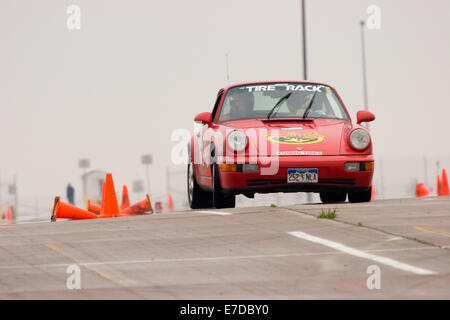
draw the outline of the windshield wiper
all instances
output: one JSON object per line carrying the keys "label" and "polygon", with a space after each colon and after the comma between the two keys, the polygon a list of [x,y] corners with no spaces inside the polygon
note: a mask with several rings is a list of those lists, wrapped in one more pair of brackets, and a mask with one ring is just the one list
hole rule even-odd
{"label": "windshield wiper", "polygon": [[313,95],[313,96],[308,106],[305,110],[303,115],[303,119],[305,119],[309,112],[313,104],[315,97],[317,93],[317,90]]}
{"label": "windshield wiper", "polygon": [[267,119],[271,119],[270,118],[272,114],[279,105],[285,100],[289,98],[292,93],[293,92],[291,92],[287,94],[278,100],[278,101],[270,111],[267,116]]}

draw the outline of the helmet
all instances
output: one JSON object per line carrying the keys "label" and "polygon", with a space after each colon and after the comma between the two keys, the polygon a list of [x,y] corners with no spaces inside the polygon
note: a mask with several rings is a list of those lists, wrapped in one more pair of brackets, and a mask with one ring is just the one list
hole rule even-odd
{"label": "helmet", "polygon": [[287,105],[289,110],[293,113],[297,113],[300,109],[305,108],[306,108],[307,104],[311,101],[313,94],[308,92],[297,92],[299,93],[293,92],[287,100]]}
{"label": "helmet", "polygon": [[233,93],[230,97],[230,106],[234,109],[238,110],[241,112],[249,112],[253,111],[254,103],[254,99],[253,94],[250,93],[245,91],[238,91]]}

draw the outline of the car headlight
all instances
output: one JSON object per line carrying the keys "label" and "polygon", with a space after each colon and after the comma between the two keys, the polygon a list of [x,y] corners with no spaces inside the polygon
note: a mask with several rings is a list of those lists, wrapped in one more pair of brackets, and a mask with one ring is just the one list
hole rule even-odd
{"label": "car headlight", "polygon": [[350,137],[350,143],[353,148],[357,150],[362,150],[367,148],[370,142],[370,137],[368,133],[365,130],[361,129],[356,129],[351,132]]}
{"label": "car headlight", "polygon": [[237,130],[235,130],[230,133],[227,138],[227,143],[230,149],[238,152],[243,150],[246,148],[248,141],[247,137],[244,132]]}

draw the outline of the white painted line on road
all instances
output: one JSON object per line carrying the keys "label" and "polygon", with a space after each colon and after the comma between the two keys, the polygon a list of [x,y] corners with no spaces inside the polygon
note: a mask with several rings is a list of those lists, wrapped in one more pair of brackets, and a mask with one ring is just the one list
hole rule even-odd
{"label": "white painted line on road", "polygon": [[402,237],[395,237],[385,240],[385,242],[396,241],[397,240],[401,240],[404,238]]}
{"label": "white painted line on road", "polygon": [[193,212],[200,213],[214,214],[219,215],[232,215],[232,213],[220,211],[195,211]]}
{"label": "white painted line on road", "polygon": [[19,225],[25,225],[34,224],[51,223],[51,221],[49,220],[47,221],[32,221],[20,222],[20,221],[13,224],[7,225],[0,225],[0,227],[4,227],[7,226],[11,227]]}
{"label": "white painted line on road", "polygon": [[[96,261],[98,262],[83,262],[78,265],[83,266],[115,265],[139,264],[168,263],[191,262],[200,262],[232,260],[249,259],[258,259],[277,258],[284,257],[288,258],[293,257],[316,256],[329,255],[340,255],[344,253],[337,251],[325,251],[323,252],[307,252],[293,253],[277,254],[257,255],[235,256],[226,256],[204,257],[180,258],[154,259],[136,260]],[[18,265],[0,266],[0,270],[24,268],[35,268],[66,267],[71,264],[63,263],[56,263],[52,264],[42,264]],[[399,248],[395,249],[379,249],[367,250],[370,252],[397,252],[410,251],[433,250],[438,250],[441,248],[435,247],[424,247]]]}
{"label": "white painted line on road", "polygon": [[53,223],[49,220],[45,220],[47,221],[38,221],[22,222],[18,222],[15,224],[19,225],[34,224],[49,223]]}
{"label": "white painted line on road", "polygon": [[379,263],[387,265],[391,267],[405,271],[410,272],[421,275],[433,275],[438,273],[430,270],[424,269],[400,262],[393,259],[375,255],[356,249],[346,246],[340,243],[328,240],[314,236],[308,234],[300,231],[287,232],[289,234],[295,237],[323,245],[340,251],[348,254],[362,258],[368,259]]}

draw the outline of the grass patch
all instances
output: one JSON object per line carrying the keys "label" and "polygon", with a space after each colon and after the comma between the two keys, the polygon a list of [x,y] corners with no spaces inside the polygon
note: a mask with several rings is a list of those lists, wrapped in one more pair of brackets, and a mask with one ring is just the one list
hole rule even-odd
{"label": "grass patch", "polygon": [[357,224],[359,227],[363,226],[363,223],[362,222],[358,222]]}
{"label": "grass patch", "polygon": [[334,219],[336,216],[337,209],[332,209],[328,208],[325,212],[324,209],[322,209],[320,215],[317,216],[317,218],[322,219]]}
{"label": "grass patch", "polygon": [[271,209],[272,208],[277,207],[277,205],[272,203],[273,204],[270,204]]}

